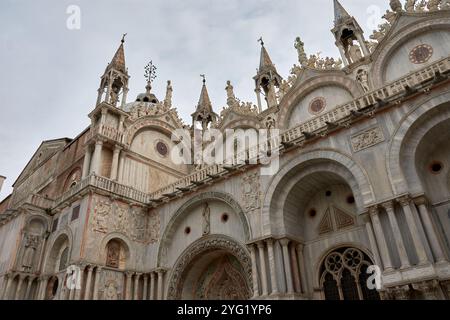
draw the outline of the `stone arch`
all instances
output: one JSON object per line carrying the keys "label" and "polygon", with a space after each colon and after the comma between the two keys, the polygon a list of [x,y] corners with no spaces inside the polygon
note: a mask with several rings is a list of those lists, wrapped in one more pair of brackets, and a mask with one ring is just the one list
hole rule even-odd
{"label": "stone arch", "polygon": [[153,117],[148,116],[139,119],[132,125],[128,129],[125,134],[125,142],[127,145],[131,145],[133,140],[139,132],[148,129],[152,129],[161,132],[171,138],[172,131],[173,133],[177,129],[168,123],[158,119],[154,119]]}
{"label": "stone arch", "polygon": [[[406,193],[412,188],[412,193],[418,193],[423,192],[422,184],[413,164],[414,169],[408,170],[408,180],[411,182],[408,184],[405,173],[402,169],[401,164],[401,148],[410,141],[409,149],[415,150],[422,139],[431,128],[440,122],[450,117],[450,109],[445,105],[450,99],[450,92],[440,94],[440,95],[422,100],[407,114],[402,119],[392,135],[389,145],[388,152],[386,159],[386,163],[388,174],[393,191],[395,195]],[[439,106],[443,106],[445,112],[433,114],[427,121],[427,116],[432,110]],[[419,130],[412,132],[411,127],[420,121],[425,121]]]}
{"label": "stone arch", "polygon": [[251,232],[250,225],[244,212],[238,202],[229,194],[221,192],[206,192],[192,198],[179,207],[165,228],[161,238],[158,250],[157,263],[158,266],[164,266],[163,255],[164,252],[171,240],[175,228],[180,221],[184,213],[188,210],[203,202],[210,200],[217,200],[225,203],[231,207],[241,220],[244,230],[244,236],[246,240],[251,240]]}
{"label": "stone arch", "polygon": [[59,255],[64,248],[67,243],[68,249],[68,260],[69,262],[72,255],[72,248],[73,238],[71,230],[67,228],[60,231],[56,234],[51,242],[50,242],[48,247],[50,248],[46,256],[44,266],[44,274],[51,274],[55,273],[58,261]]}
{"label": "stone arch", "polygon": [[64,193],[76,184],[79,183],[82,177],[82,170],[80,166],[77,166],[68,173],[64,183]]}
{"label": "stone arch", "polygon": [[278,116],[277,123],[279,124],[279,128],[286,129],[288,121],[294,109],[301,100],[303,98],[316,89],[330,85],[336,86],[346,90],[355,98],[363,94],[363,93],[356,82],[347,76],[340,74],[333,74],[331,75],[322,75],[307,79],[309,81],[304,81],[299,85],[292,88],[284,97],[280,104],[280,112]]}
{"label": "stone arch", "polygon": [[290,190],[302,179],[307,176],[316,172],[329,172],[335,174],[348,183],[354,194],[358,210],[360,213],[364,212],[366,207],[375,202],[375,196],[368,176],[364,169],[350,156],[332,149],[319,149],[306,152],[297,157],[282,167],[270,183],[266,191],[262,211],[263,235],[277,233],[273,226],[279,226],[278,233],[284,233],[286,229],[284,221],[283,213],[284,204]]}
{"label": "stone arch", "polygon": [[106,265],[107,251],[107,246],[113,239],[119,242],[123,245],[125,252],[125,264],[124,268],[127,269],[133,268],[133,261],[135,261],[135,250],[133,250],[132,242],[130,240],[125,234],[118,232],[112,232],[103,237],[101,241],[99,253],[97,258],[100,265]]}
{"label": "stone arch", "polygon": [[223,131],[227,129],[236,129],[245,128],[245,129],[249,128],[256,129],[260,129],[261,125],[257,119],[250,118],[239,116],[241,118],[228,122],[222,127],[219,129]]}
{"label": "stone arch", "polygon": [[[389,59],[390,55],[398,48],[409,40],[422,33],[432,30],[448,30],[450,27],[450,22],[448,18],[438,18],[438,19],[422,21],[418,23],[413,23],[406,26],[397,31],[397,33],[391,37],[389,34],[385,37],[381,43],[376,49],[372,56],[374,62],[373,62],[370,74],[371,74],[372,83],[374,88],[378,88],[383,86],[383,71],[386,63]],[[391,30],[395,29],[396,25],[394,25]],[[399,20],[395,23],[398,24]]]}
{"label": "stone arch", "polygon": [[180,299],[182,292],[184,282],[184,278],[189,268],[196,258],[209,252],[216,250],[223,250],[237,258],[241,265],[246,276],[246,285],[251,291],[252,285],[252,269],[250,256],[248,250],[243,246],[230,237],[219,235],[210,235],[200,239],[190,245],[179,257],[170,273],[169,277],[167,295],[167,299]]}

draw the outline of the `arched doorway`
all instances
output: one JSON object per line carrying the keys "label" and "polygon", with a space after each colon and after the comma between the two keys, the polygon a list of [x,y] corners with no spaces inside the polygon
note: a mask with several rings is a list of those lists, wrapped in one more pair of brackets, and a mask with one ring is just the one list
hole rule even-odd
{"label": "arched doorway", "polygon": [[251,263],[247,250],[242,246],[230,238],[223,236],[218,236],[211,235],[197,241],[187,248],[178,260],[171,274],[168,291],[168,299],[197,300],[242,300],[249,299],[251,295]]}
{"label": "arched doorway", "polygon": [[367,272],[367,268],[373,264],[368,256],[362,251],[356,248],[350,247],[342,247],[331,252],[324,259],[320,269],[320,283],[323,296],[325,300],[380,300],[379,293],[374,289],[370,289],[367,285],[367,281],[370,275]]}

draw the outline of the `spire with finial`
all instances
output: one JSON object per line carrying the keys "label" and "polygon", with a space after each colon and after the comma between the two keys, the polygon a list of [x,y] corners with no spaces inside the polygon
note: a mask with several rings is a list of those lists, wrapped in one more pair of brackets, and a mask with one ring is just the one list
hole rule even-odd
{"label": "spire with finial", "polygon": [[108,66],[108,69],[115,69],[125,73],[127,72],[125,63],[125,59],[124,48],[125,38],[127,34],[126,33],[122,35],[121,43],[114,56],[111,62]]}
{"label": "spire with finial", "polygon": [[351,17],[344,7],[343,7],[339,1],[340,0],[334,0],[334,10],[335,22],[334,20],[335,25],[337,25],[350,18],[352,18]]}
{"label": "spire with finial", "polygon": [[126,34],[123,34],[120,45],[111,61],[107,66],[105,71],[101,79],[100,87],[98,90],[97,105],[103,102],[107,103],[113,106],[120,104],[120,107],[124,107],[127,98],[129,77],[125,63],[124,44]]}
{"label": "spire with finial", "polygon": [[282,78],[277,71],[275,66],[272,61],[265,47],[262,37],[257,40],[261,45],[260,62],[259,67],[256,75],[253,79],[255,80],[256,87],[255,91],[257,95],[258,105],[259,111],[262,112],[261,95],[261,88],[264,93],[268,108],[273,107],[277,104],[276,98],[275,87],[279,87],[282,82]]}
{"label": "spire with finial", "polygon": [[211,101],[209,97],[208,91],[206,85],[206,76],[203,74],[201,74],[202,82],[203,83],[198,104],[197,103],[196,111],[192,114],[193,122],[201,122],[203,130],[207,129],[209,123],[216,121],[217,117],[213,110]]}

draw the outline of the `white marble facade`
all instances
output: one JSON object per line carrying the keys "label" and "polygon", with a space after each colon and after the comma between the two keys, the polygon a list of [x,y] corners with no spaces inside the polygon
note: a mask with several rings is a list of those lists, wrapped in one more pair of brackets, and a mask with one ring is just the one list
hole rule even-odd
{"label": "white marble facade", "polygon": [[[43,142],[14,185],[14,192],[0,206],[0,297],[4,299],[136,300],[195,299],[450,299],[450,85],[450,9],[446,1],[430,1],[424,6],[407,1],[405,10],[399,1],[389,1],[393,10],[386,13],[386,22],[366,40],[356,20],[336,0],[334,34],[341,57],[332,59],[306,55],[307,45],[296,39],[299,61],[287,78],[279,75],[262,40],[260,67],[255,78],[258,105],[237,101],[231,83],[227,84],[227,106],[219,116],[214,112],[204,83],[194,119],[219,130],[242,128],[279,128],[281,141],[279,170],[273,175],[263,175],[264,164],[243,165],[232,168],[217,165],[197,167],[172,163],[170,153],[175,143],[170,138],[173,130],[187,128],[172,105],[172,86],[168,83],[166,97],[160,101],[151,91],[151,86],[133,102],[128,102],[128,74],[125,65],[123,41],[102,77],[96,107],[90,114],[91,125],[73,140],[61,139]],[[366,286],[367,269],[374,265],[381,271],[381,287],[371,290]]]}

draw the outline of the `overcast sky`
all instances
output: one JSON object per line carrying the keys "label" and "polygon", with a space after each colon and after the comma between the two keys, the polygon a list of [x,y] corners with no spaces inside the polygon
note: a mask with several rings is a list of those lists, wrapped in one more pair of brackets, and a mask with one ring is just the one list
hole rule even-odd
{"label": "overcast sky", "polygon": [[[297,62],[297,54],[293,44],[296,36],[301,36],[308,54],[322,52],[322,56],[339,56],[331,30],[333,23],[333,0],[123,0],[0,0],[0,111],[0,174],[8,177],[0,194],[0,200],[12,191],[11,186],[42,141],[63,137],[73,138],[89,125],[88,113],[94,108],[100,76],[116,51],[123,33],[128,33],[125,45],[126,64],[131,74],[129,100],[133,101],[138,93],[145,91],[144,67],[151,59],[158,69],[153,91],[161,101],[164,97],[166,81],[171,79],[174,87],[173,103],[178,109],[181,117],[188,123],[199,97],[201,86],[200,74],[206,74],[208,88],[214,109],[218,114],[226,102],[225,82],[231,79],[237,97],[244,101],[255,101],[253,77],[258,66],[260,47],[256,40],[262,35],[268,51],[280,74],[286,78],[292,65]],[[389,0],[340,0],[350,14],[356,17],[368,38],[374,26],[389,6]],[[81,11],[80,30],[67,29],[67,7],[77,5]]]}

